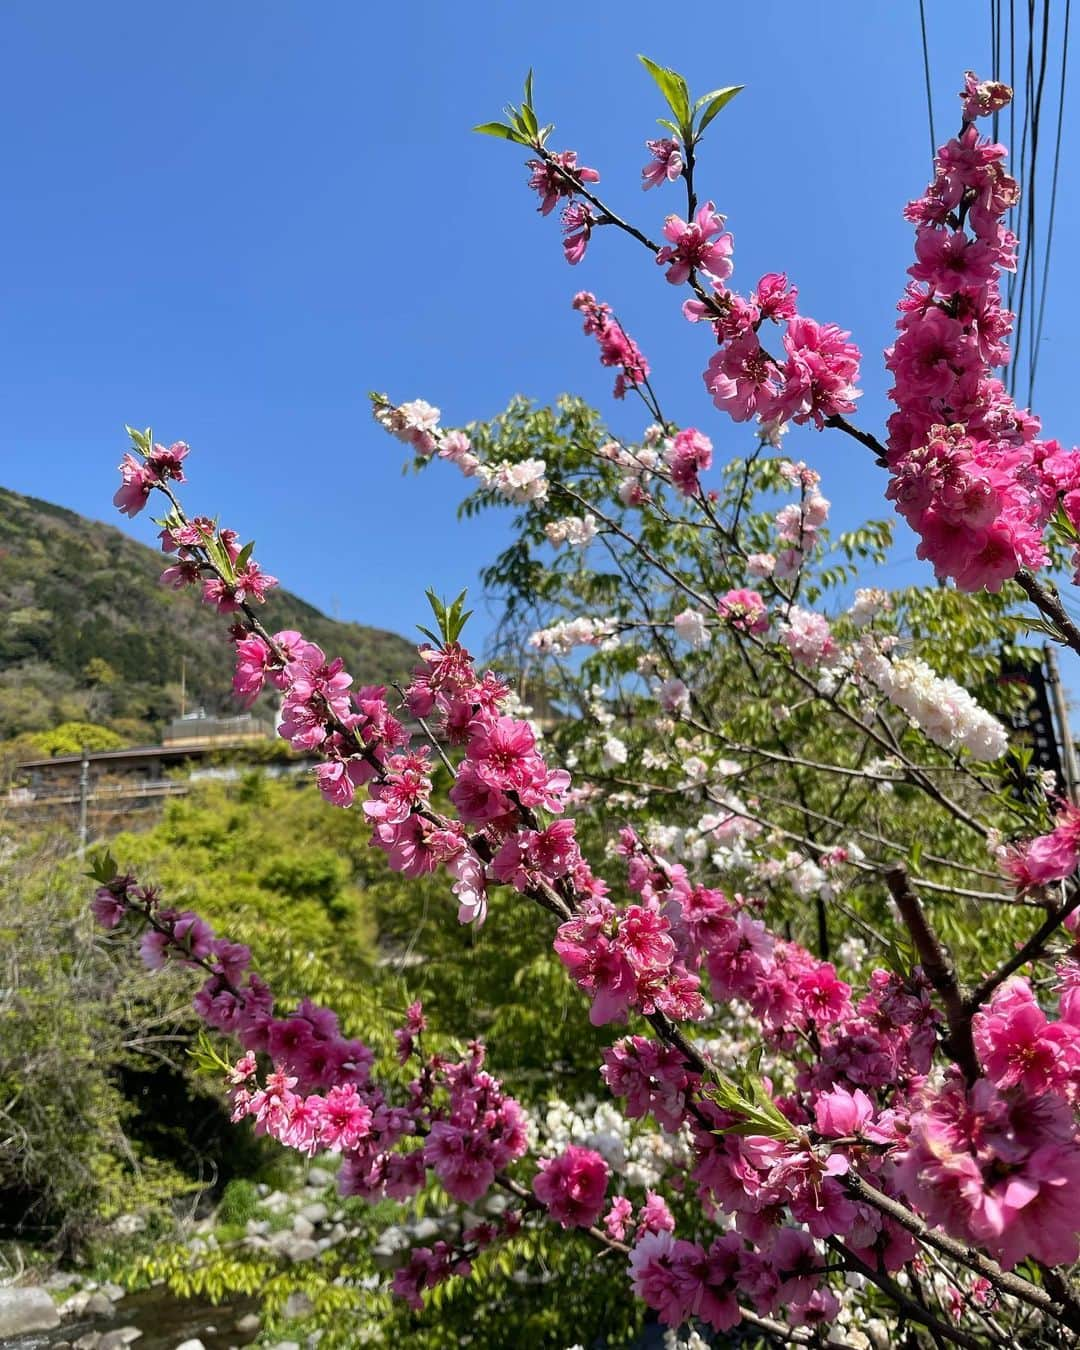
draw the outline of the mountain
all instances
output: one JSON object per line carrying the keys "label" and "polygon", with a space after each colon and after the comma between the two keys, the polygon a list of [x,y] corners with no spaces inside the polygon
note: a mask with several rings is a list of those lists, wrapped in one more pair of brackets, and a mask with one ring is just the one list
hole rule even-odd
{"label": "mountain", "polygon": [[[158,584],[164,556],[111,527],[47,502],[0,488],[0,741],[75,720],[107,726],[131,742],[154,740],[166,722],[180,711],[182,693],[188,709],[202,705],[209,712],[237,711],[229,689],[233,663],[226,619],[202,603],[194,591],[174,592]],[[287,591],[275,590],[260,614],[270,631],[297,628],[332,656],[341,656],[356,685],[385,682],[406,676],[415,659],[415,646],[392,632],[333,620]]]}

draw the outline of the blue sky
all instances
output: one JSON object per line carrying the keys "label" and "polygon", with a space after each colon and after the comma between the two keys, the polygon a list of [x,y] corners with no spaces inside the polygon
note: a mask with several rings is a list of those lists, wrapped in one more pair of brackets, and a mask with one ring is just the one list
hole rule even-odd
{"label": "blue sky", "polygon": [[[518,93],[525,69],[534,66],[540,117],[558,123],[552,145],[575,148],[602,173],[604,195],[655,234],[665,213],[682,207],[676,190],[641,193],[642,140],[654,133],[659,97],[635,59],[639,50],[683,71],[697,91],[738,82],[748,86],[715,123],[701,154],[698,185],[727,215],[736,240],[736,284],[748,289],[764,270],[786,270],[799,287],[805,313],[849,327],[865,353],[861,423],[878,431],[886,414],[882,361],[912,244],[900,209],[928,178],[928,139],[917,4],[743,0],[678,12],[661,24],[655,4],[521,4],[411,0],[376,6],[356,0],[195,0],[181,7],[120,0],[5,0],[0,16],[5,207],[0,224],[5,279],[0,360],[0,483],[109,520],[125,420],[193,445],[186,501],[257,539],[264,567],[328,612],[405,632],[424,617],[423,589],[475,586],[478,570],[506,537],[504,520],[456,521],[461,484],[450,469],[403,478],[401,450],[371,423],[365,395],[372,388],[438,403],[449,424],[495,413],[518,391],[542,400],[570,390],[597,402],[628,435],[641,428],[636,411],[610,404],[610,384],[568,303],[582,286],[608,299],[647,352],[668,415],[706,429],[722,454],[739,454],[748,438],[712,409],[701,383],[708,335],[681,320],[678,295],[644,253],[626,239],[602,234],[577,270],[563,263],[556,220],[537,216],[517,148],[469,133]],[[1065,173],[1036,405],[1050,434],[1078,440],[1069,349],[1079,272],[1065,223],[1077,218],[1077,188]],[[927,7],[939,137],[954,124],[963,69],[988,70],[989,24],[986,0],[929,0]],[[846,437],[802,432],[787,444],[820,468],[840,526],[885,513],[882,475]],[[883,585],[916,576],[913,539],[903,531]],[[1067,111],[1063,164],[1077,153],[1077,105]],[[148,541],[154,530],[141,520],[129,528]]]}

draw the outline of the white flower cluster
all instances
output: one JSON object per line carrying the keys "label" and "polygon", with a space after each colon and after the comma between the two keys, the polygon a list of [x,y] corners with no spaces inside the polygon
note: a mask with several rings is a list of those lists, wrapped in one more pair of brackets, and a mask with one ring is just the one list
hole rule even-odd
{"label": "white flower cluster", "polygon": [[855,593],[854,601],[848,611],[849,616],[857,627],[863,627],[880,613],[892,610],[892,601],[887,591],[879,588],[858,588]]}
{"label": "white flower cluster", "polygon": [[543,1137],[542,1152],[546,1155],[558,1154],[571,1144],[593,1149],[605,1159],[614,1174],[623,1178],[629,1186],[650,1189],[656,1188],[669,1167],[687,1165],[690,1159],[689,1136],[672,1136],[653,1126],[639,1124],[635,1127],[613,1102],[598,1102],[588,1097],[574,1106],[558,1099],[551,1101],[540,1123],[540,1132]]}
{"label": "white flower cluster", "polygon": [[860,669],[880,691],[935,743],[949,751],[966,748],[976,760],[989,761],[999,758],[1009,746],[1006,729],[965,690],[953,681],[939,676],[923,660],[913,657],[887,658],[869,642],[863,640],[858,655]]}
{"label": "white flower cluster", "polygon": [[642,447],[624,447],[615,442],[609,442],[599,448],[598,453],[626,472],[617,490],[618,497],[624,506],[640,506],[648,497],[648,487],[655,469],[660,461],[660,455],[655,447],[663,434],[660,428],[648,428]]}
{"label": "white flower cluster", "polygon": [[567,654],[576,646],[593,646],[605,651],[613,650],[619,643],[615,620],[601,620],[583,616],[569,620],[561,620],[549,628],[538,630],[529,636],[528,644],[543,654]]}
{"label": "white flower cluster", "polygon": [[599,529],[593,516],[580,517],[568,516],[545,525],[545,533],[550,543],[556,547],[564,543],[573,548],[585,549],[597,535]]}
{"label": "white flower cluster", "polygon": [[486,484],[508,500],[516,504],[524,504],[547,499],[549,484],[545,476],[547,466],[544,460],[531,458],[515,463],[504,460],[495,465],[480,465],[479,473]]}
{"label": "white flower cluster", "polygon": [[673,620],[673,626],[677,637],[696,649],[704,648],[710,642],[710,635],[704,614],[691,607],[676,615]]}

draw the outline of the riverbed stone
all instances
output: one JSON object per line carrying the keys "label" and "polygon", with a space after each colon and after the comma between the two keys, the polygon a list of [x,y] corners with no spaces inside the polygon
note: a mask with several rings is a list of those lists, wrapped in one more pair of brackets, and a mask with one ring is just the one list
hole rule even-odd
{"label": "riverbed stone", "polygon": [[311,1316],[314,1311],[314,1303],[310,1296],[304,1292],[297,1290],[290,1294],[284,1306],[283,1315],[286,1321],[300,1320]]}
{"label": "riverbed stone", "polygon": [[102,1333],[96,1331],[92,1331],[84,1334],[75,1341],[73,1350],[96,1350],[102,1338]]}
{"label": "riverbed stone", "polygon": [[254,1313],[248,1313],[237,1319],[234,1325],[234,1329],[238,1332],[245,1335],[257,1332],[260,1328],[261,1324],[261,1320],[258,1314]]}
{"label": "riverbed stone", "polygon": [[122,1350],[142,1337],[143,1333],[140,1329],[134,1326],[126,1326],[104,1333],[98,1343],[97,1350]]}
{"label": "riverbed stone", "polygon": [[72,1294],[60,1307],[60,1315],[63,1319],[68,1320],[82,1316],[92,1295],[89,1291],[79,1290]]}
{"label": "riverbed stone", "polygon": [[320,1250],[318,1244],[310,1239],[293,1238],[285,1247],[285,1253],[292,1262],[297,1263],[313,1259],[318,1256]]}
{"label": "riverbed stone", "polygon": [[335,1179],[333,1173],[319,1166],[314,1166],[309,1169],[307,1176],[307,1184],[314,1187],[322,1188],[332,1183]]}
{"label": "riverbed stone", "polygon": [[81,1278],[78,1274],[71,1272],[62,1272],[58,1271],[49,1276],[44,1282],[44,1288],[53,1291],[62,1291],[81,1283]]}
{"label": "riverbed stone", "polygon": [[328,1206],[320,1201],[305,1205],[298,1213],[316,1226],[326,1222],[329,1216]]}
{"label": "riverbed stone", "polygon": [[309,1239],[313,1237],[315,1229],[315,1224],[301,1213],[295,1216],[293,1221],[292,1228],[293,1233],[299,1238],[304,1239]]}
{"label": "riverbed stone", "polygon": [[0,1288],[0,1344],[4,1338],[42,1330],[50,1330],[60,1325],[60,1316],[48,1292],[39,1286]]}
{"label": "riverbed stone", "polygon": [[115,1303],[124,1298],[127,1291],[122,1287],[115,1283],[111,1282],[105,1282],[101,1287],[101,1291],[104,1295]]}
{"label": "riverbed stone", "polygon": [[202,1340],[198,1338],[191,1338],[178,1345],[174,1350],[207,1350]]}
{"label": "riverbed stone", "polygon": [[83,1311],[87,1315],[99,1318],[113,1318],[116,1314],[116,1310],[112,1300],[102,1289],[91,1294],[85,1303]]}

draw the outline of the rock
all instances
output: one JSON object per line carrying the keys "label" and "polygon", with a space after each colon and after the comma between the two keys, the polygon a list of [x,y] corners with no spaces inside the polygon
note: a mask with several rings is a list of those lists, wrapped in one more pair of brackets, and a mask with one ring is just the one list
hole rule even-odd
{"label": "rock", "polygon": [[80,1276],[71,1272],[55,1272],[45,1280],[43,1287],[51,1291],[61,1291],[80,1283]]}
{"label": "rock", "polygon": [[305,1205],[298,1214],[313,1224],[317,1226],[325,1222],[329,1216],[328,1206],[321,1202],[316,1202]]}
{"label": "rock", "polygon": [[144,1216],[133,1214],[124,1214],[117,1217],[110,1226],[113,1232],[121,1236],[130,1236],[145,1230],[148,1222]]}
{"label": "rock", "polygon": [[104,1295],[115,1303],[124,1298],[127,1291],[123,1287],[111,1282],[106,1282],[101,1287],[101,1291]]}
{"label": "rock", "polygon": [[441,1232],[440,1224],[431,1218],[423,1218],[408,1226],[407,1230],[412,1239],[412,1245],[423,1245],[440,1236]]}
{"label": "rock", "polygon": [[176,1350],[206,1350],[204,1343],[199,1338],[193,1338],[184,1341],[174,1349]]}
{"label": "rock", "polygon": [[266,1236],[270,1230],[270,1224],[268,1220],[260,1220],[249,1219],[246,1224],[245,1229],[247,1236]]}
{"label": "rock", "polygon": [[103,1334],[97,1345],[97,1350],[125,1350],[125,1347],[142,1337],[143,1332],[134,1326],[126,1326]]}
{"label": "rock", "polygon": [[102,1338],[102,1334],[96,1331],[92,1331],[84,1334],[74,1342],[74,1350],[96,1350]]}
{"label": "rock", "polygon": [[257,1332],[260,1328],[261,1324],[261,1319],[256,1313],[249,1313],[237,1319],[234,1325],[234,1329],[238,1332],[245,1335]]}
{"label": "rock", "polygon": [[273,1191],[262,1200],[262,1208],[272,1213],[282,1213],[288,1206],[289,1201],[287,1195],[280,1191]]}
{"label": "rock", "polygon": [[335,1223],[328,1236],[328,1241],[330,1245],[334,1245],[346,1239],[349,1233],[342,1222]]}
{"label": "rock", "polygon": [[319,1255],[319,1247],[315,1242],[309,1239],[293,1238],[284,1248],[286,1256],[294,1263],[310,1260]]}
{"label": "rock", "polygon": [[293,1232],[298,1238],[305,1239],[309,1239],[313,1237],[315,1229],[315,1225],[301,1213],[296,1215],[293,1221],[292,1228]]}
{"label": "rock", "polygon": [[50,1350],[72,1350],[72,1342],[65,1340],[58,1341],[50,1342]]}
{"label": "rock", "polygon": [[93,1317],[112,1318],[117,1314],[112,1299],[102,1290],[98,1290],[89,1296],[83,1308],[85,1314]]}
{"label": "rock", "polygon": [[7,1338],[35,1331],[50,1330],[60,1325],[60,1316],[48,1292],[40,1287],[9,1287],[0,1289],[0,1344]]}
{"label": "rock", "polygon": [[313,1166],[308,1170],[307,1181],[308,1185],[314,1187],[323,1188],[332,1183],[335,1179],[333,1173],[319,1166]]}
{"label": "rock", "polygon": [[344,1221],[345,1217],[345,1211],[342,1209],[337,1209],[331,1216],[332,1223],[339,1223]]}
{"label": "rock", "polygon": [[73,1293],[60,1307],[60,1317],[69,1320],[82,1315],[92,1295],[86,1289]]}
{"label": "rock", "polygon": [[289,1296],[284,1306],[283,1315],[286,1321],[299,1320],[311,1316],[314,1311],[314,1302],[304,1291],[294,1291]]}

